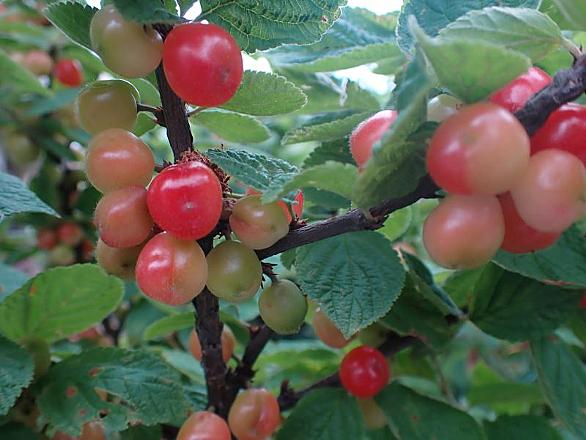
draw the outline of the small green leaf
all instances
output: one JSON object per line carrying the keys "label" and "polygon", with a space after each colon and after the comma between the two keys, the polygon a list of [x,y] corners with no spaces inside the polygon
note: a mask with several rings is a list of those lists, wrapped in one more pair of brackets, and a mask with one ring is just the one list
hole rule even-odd
{"label": "small green leaf", "polygon": [[560,341],[545,337],[531,342],[531,350],[541,387],[553,412],[563,425],[579,439],[583,439],[586,432],[586,418],[583,413],[586,406],[586,370],[581,360]]}
{"label": "small green leaf", "polygon": [[567,20],[578,30],[586,30],[586,5],[580,0],[554,0],[554,2],[561,12],[566,20]]}
{"label": "small green leaf", "polygon": [[364,428],[361,422],[362,417],[355,399],[342,389],[326,389],[313,391],[301,399],[278,432],[275,440],[296,440],[301,438],[327,440],[356,440],[362,438]]}
{"label": "small green leaf", "polygon": [[353,165],[337,162],[329,161],[322,164],[302,170],[299,174],[295,175],[291,180],[273,186],[263,194],[263,201],[270,202],[278,199],[297,189],[310,188],[325,190],[335,193],[347,198],[351,197],[355,181],[358,173],[357,168]]}
{"label": "small green leaf", "polygon": [[484,421],[484,427],[486,434],[488,440],[521,439],[544,440],[563,440],[560,435],[551,425],[545,417],[540,417],[532,415],[523,415],[513,416],[503,415],[498,417],[495,421]]}
{"label": "small green leaf", "polygon": [[31,355],[23,348],[5,338],[0,335],[0,415],[5,415],[13,405],[23,389],[32,381],[33,377],[34,364]]}
{"label": "small green leaf", "polygon": [[400,209],[389,215],[383,226],[379,231],[381,233],[385,235],[389,240],[394,241],[398,239],[407,232],[412,222],[413,216],[412,209],[410,206]]}
{"label": "small green leaf", "polygon": [[527,70],[531,65],[529,58],[521,53],[513,51],[501,46],[467,38],[431,38],[426,35],[417,24],[413,21],[412,29],[419,45],[435,71],[441,85],[451,91],[454,95],[467,102],[475,102],[483,99]]}
{"label": "small green leaf", "polygon": [[199,124],[226,140],[243,144],[248,143],[257,143],[265,141],[270,137],[270,133],[267,127],[259,120],[251,116],[219,109],[213,109],[211,110],[206,110],[197,114],[191,118],[196,124]]}
{"label": "small green leaf", "polygon": [[477,422],[469,415],[443,402],[421,395],[397,382],[393,382],[374,398],[389,419],[392,429],[401,439],[417,440],[446,439],[484,440],[484,436]]}
{"label": "small green leaf", "polygon": [[157,23],[175,23],[182,20],[180,17],[166,9],[163,3],[159,0],[135,0],[130,2],[126,0],[112,0],[113,3],[118,11],[128,20],[144,24]]}
{"label": "small green leaf", "polygon": [[32,336],[42,338],[49,342],[53,342],[84,330],[99,322],[116,308],[123,296],[123,283],[117,278],[107,275],[96,265],[86,264],[51,269],[36,276],[19,289],[7,297],[0,305],[0,331],[10,339],[17,341],[23,338]]}
{"label": "small green leaf", "polygon": [[499,338],[517,341],[540,337],[550,333],[566,320],[575,309],[581,295],[579,291],[565,290],[556,286],[546,285],[511,272],[507,272],[498,266],[490,264],[486,267],[478,279],[474,287],[475,297],[471,314],[471,320],[483,331]]}
{"label": "small green leaf", "polygon": [[34,193],[29,190],[21,180],[14,176],[0,172],[0,221],[6,216],[21,213],[32,212],[43,213],[58,217],[60,216],[54,210],[39,199]]}
{"label": "small green leaf", "polygon": [[212,162],[220,166],[226,172],[246,185],[260,191],[264,191],[270,188],[278,181],[285,182],[292,178],[297,172],[297,168],[283,160],[249,152],[242,150],[207,150],[206,154]]}
{"label": "small green leaf", "polygon": [[373,114],[372,112],[362,112],[343,117],[332,117],[333,121],[313,123],[310,123],[294,129],[286,133],[282,140],[283,145],[312,141],[333,141],[348,136],[358,124]]}
{"label": "small green leaf", "polygon": [[349,164],[353,164],[355,163],[352,157],[348,143],[348,140],[344,138],[329,142],[325,142],[323,143],[312,151],[304,162],[304,168],[306,168],[324,163],[328,161],[334,161]]}
{"label": "small green leaf", "polygon": [[494,44],[523,53],[535,61],[541,59],[561,45],[563,41],[561,31],[555,22],[546,15],[533,9],[521,8],[509,8],[493,7],[477,11],[472,11],[458,19],[440,32],[439,37],[459,39],[472,39]]}
{"label": "small green leaf", "polygon": [[301,89],[284,77],[276,74],[263,72],[249,71],[245,71],[243,77],[242,83],[234,96],[231,100],[221,106],[221,108],[241,113],[259,116],[267,116],[290,113],[303,107],[307,103],[307,98]]}
{"label": "small green leaf", "polygon": [[96,13],[98,9],[92,7],[78,2],[59,2],[51,3],[44,11],[45,16],[58,28],[72,40],[81,45],[91,49],[91,43],[89,33],[89,29],[92,17]]}
{"label": "small green leaf", "polygon": [[195,319],[193,312],[186,312],[178,314],[167,316],[156,321],[149,325],[144,331],[143,338],[147,341],[163,337],[183,329],[192,328],[194,327]]}
{"label": "small green leaf", "polygon": [[500,250],[494,261],[506,269],[543,282],[557,283],[580,288],[586,288],[586,267],[583,263],[586,259],[586,240],[576,227],[572,227],[564,233],[557,243],[546,249],[525,254],[513,254]]}
{"label": "small green leaf", "polygon": [[252,53],[258,50],[263,50],[289,43],[294,44],[307,44],[318,40],[322,35],[340,16],[340,6],[345,5],[345,0],[322,0],[318,2],[311,0],[296,0],[285,5],[271,0],[259,0],[252,2],[235,2],[231,0],[200,0],[202,14],[197,18],[207,20],[225,28],[230,32],[239,44],[242,50]]}
{"label": "small green leaf", "polygon": [[341,235],[298,248],[296,264],[299,281],[304,292],[317,302],[347,338],[381,318],[387,313],[400,293],[405,279],[405,271],[390,243],[383,235],[370,231],[362,231]]}
{"label": "small green leaf", "polygon": [[[98,348],[72,356],[51,368],[37,403],[42,414],[57,429],[72,435],[79,435],[82,425],[86,422],[100,418],[100,412],[108,414],[100,420],[108,428],[115,431],[124,430],[129,423],[148,425],[160,423],[181,423],[187,417],[190,406],[184,395],[179,374],[175,371],[158,356],[150,352],[138,350],[125,350],[118,348]],[[96,393],[95,389],[102,389],[122,400],[125,404],[103,401]]]}
{"label": "small green leaf", "polygon": [[2,86],[9,90],[13,89],[20,93],[35,93],[46,96],[51,96],[52,92],[41,84],[35,75],[15,61],[11,59],[9,55],[0,48],[0,71],[3,73],[0,76],[0,86]]}

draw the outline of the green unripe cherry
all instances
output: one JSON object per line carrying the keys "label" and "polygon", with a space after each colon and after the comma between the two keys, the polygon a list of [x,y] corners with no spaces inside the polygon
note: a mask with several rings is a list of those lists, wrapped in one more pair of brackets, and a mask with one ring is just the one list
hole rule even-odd
{"label": "green unripe cherry", "polygon": [[254,296],[260,287],[262,278],[262,266],[255,252],[243,244],[239,242],[228,240],[215,247],[207,256],[208,268],[208,273],[207,286],[211,293],[218,297],[231,302],[241,302]]}
{"label": "green unripe cherry", "polygon": [[263,290],[260,296],[259,303],[259,309],[261,317],[268,327],[277,333],[285,335],[297,333],[304,321],[308,306],[306,298],[298,287],[292,282],[288,280],[280,280]]}

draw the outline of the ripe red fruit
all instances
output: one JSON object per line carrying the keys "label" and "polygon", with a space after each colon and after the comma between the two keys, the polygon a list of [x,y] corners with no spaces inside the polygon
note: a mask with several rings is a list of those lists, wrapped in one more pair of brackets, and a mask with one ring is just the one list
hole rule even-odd
{"label": "ripe red fruit", "polygon": [[146,191],[143,187],[135,186],[131,186],[108,193],[99,202],[95,211],[95,221],[100,237],[108,246],[118,248],[126,248],[141,245],[149,236],[153,228],[153,223],[147,208],[147,196]]}
{"label": "ripe red fruit", "polygon": [[528,225],[540,231],[549,232],[562,232],[586,213],[586,202],[585,198],[586,186],[586,171],[582,162],[575,156],[565,151],[556,149],[548,149],[539,152],[531,157],[528,168],[511,191],[511,195],[520,216]]}
{"label": "ripe red fruit", "polygon": [[544,249],[552,245],[558,240],[560,233],[541,232],[527,225],[519,215],[510,193],[506,193],[499,197],[505,223],[505,235],[500,249],[513,253],[526,253]]}
{"label": "ripe red fruit", "polygon": [[231,35],[221,27],[213,24],[191,23],[175,27],[168,35],[163,45],[163,65],[166,76],[173,91],[185,101],[191,104],[209,107],[221,105],[231,99],[241,83],[243,72],[243,64],[239,46]]}
{"label": "ripe red fruit", "polygon": [[533,154],[546,149],[554,148],[564,150],[578,157],[586,167],[586,107],[575,103],[569,103],[564,105],[552,113],[541,128],[538,129],[531,139],[531,148]]}
{"label": "ripe red fruit", "polygon": [[364,398],[372,397],[379,393],[388,383],[390,376],[390,370],[387,362],[383,354],[377,349],[367,346],[360,346],[347,353],[343,359],[340,368],[340,379],[345,389],[351,394],[357,397]]}
{"label": "ripe red fruit", "polygon": [[499,106],[489,103],[478,103],[466,107],[446,120],[435,132],[427,152],[427,167],[432,178],[441,187],[448,192],[467,195],[476,194],[494,195],[508,191],[527,167],[530,153],[530,142],[525,129],[513,115]]}
{"label": "ripe red fruit", "polygon": [[351,153],[355,161],[359,168],[363,168],[372,156],[372,149],[374,144],[380,140],[397,118],[397,112],[390,110],[384,110],[377,113],[359,124],[353,131],[350,138],[350,147]]}
{"label": "ripe red fruit", "polygon": [[222,210],[222,188],[218,178],[212,170],[201,162],[188,162],[167,167],[155,177],[149,186],[147,200],[148,208],[156,224],[166,231],[180,238],[195,240],[202,238],[210,233],[218,223]]}
{"label": "ripe red fruit", "polygon": [[40,229],[37,233],[37,248],[45,250],[51,250],[56,246],[58,241],[56,232],[50,229]]}
{"label": "ripe red fruit", "polygon": [[170,305],[181,305],[189,302],[203,290],[207,277],[207,264],[204,253],[197,242],[178,239],[163,231],[149,240],[139,255],[135,271],[137,284],[144,293],[154,300]]}
{"label": "ripe red fruit", "polygon": [[512,113],[522,108],[529,98],[536,93],[551,83],[552,79],[546,72],[536,67],[531,67],[527,72],[519,76],[503,87],[492,94],[489,99],[493,103],[505,108]]}
{"label": "ripe red fruit", "polygon": [[342,333],[319,307],[314,314],[312,324],[317,337],[326,345],[333,348],[343,348],[351,341],[345,338]]}
{"label": "ripe red fruit", "polygon": [[65,222],[58,227],[57,232],[58,241],[68,246],[74,247],[78,246],[81,242],[84,236],[83,230],[81,228],[77,223],[71,222]]}
{"label": "ripe red fruit", "polygon": [[304,201],[304,196],[302,191],[300,190],[296,195],[294,199],[296,203],[293,203],[291,207],[293,211],[293,212],[297,218],[301,218],[303,213]]}
{"label": "ripe red fruit", "polygon": [[437,264],[449,268],[472,268],[480,266],[488,262],[495,255],[502,243],[504,235],[504,218],[497,198],[493,196],[471,196],[449,195],[431,212],[424,223],[423,232],[423,238],[424,244],[430,256]]}
{"label": "ripe red fruit", "polygon": [[269,438],[278,427],[280,423],[280,411],[277,399],[268,391],[264,389],[247,389],[239,394],[235,400],[229,412],[228,421],[232,433],[240,440],[265,440]]}
{"label": "ripe red fruit", "polygon": [[82,66],[78,60],[74,59],[60,59],[56,64],[53,72],[56,79],[63,85],[71,87],[79,87],[83,82],[84,78]]}
{"label": "ripe red fruit", "polygon": [[226,421],[219,416],[209,411],[200,411],[191,415],[184,423],[179,431],[176,440],[231,440],[231,433]]}

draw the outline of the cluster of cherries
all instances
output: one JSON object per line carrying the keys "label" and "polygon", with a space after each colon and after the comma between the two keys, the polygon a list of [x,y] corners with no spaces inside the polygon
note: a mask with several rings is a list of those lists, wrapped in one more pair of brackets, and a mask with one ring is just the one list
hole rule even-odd
{"label": "cluster of cherries", "polygon": [[[530,97],[549,84],[552,79],[544,72],[534,67],[490,96],[489,102],[482,102],[467,106],[447,95],[440,95],[432,100],[428,108],[428,119],[441,123],[430,142],[426,159],[429,174],[438,185],[449,194],[429,215],[424,225],[423,238],[427,251],[435,262],[447,268],[473,268],[488,262],[500,248],[513,253],[525,253],[547,248],[557,241],[561,233],[586,214],[585,192],[586,188],[586,107],[574,103],[566,104],[552,114],[541,128],[530,138],[523,127],[512,113],[520,109]],[[362,168],[372,155],[372,146],[392,124],[397,115],[394,111],[383,111],[358,126],[351,137],[351,151],[358,165]]]}
{"label": "cluster of cherries", "polygon": [[89,261],[93,258],[94,246],[92,242],[87,238],[83,229],[75,221],[64,221],[52,226],[40,228],[37,232],[37,246],[38,248],[49,252],[48,257],[49,264],[58,266],[73,264],[77,259],[76,254],[78,250],[82,260]]}
{"label": "cluster of cherries", "polygon": [[32,73],[38,76],[48,75],[52,74],[57,81],[63,85],[69,87],[78,87],[83,83],[84,79],[83,69],[80,62],[75,59],[65,58],[61,58],[54,62],[52,57],[46,51],[34,49],[26,52],[15,52],[11,54],[11,59],[24,67]]}

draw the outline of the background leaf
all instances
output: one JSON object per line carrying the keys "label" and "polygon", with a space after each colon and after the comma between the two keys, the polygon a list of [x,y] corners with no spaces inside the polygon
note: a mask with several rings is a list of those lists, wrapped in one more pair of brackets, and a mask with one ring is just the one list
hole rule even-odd
{"label": "background leaf", "polygon": [[181,20],[181,18],[167,9],[160,0],[135,0],[130,2],[125,0],[112,0],[112,1],[116,8],[126,19],[141,23],[149,24],[150,23],[175,23]]}
{"label": "background leaf", "polygon": [[21,213],[29,212],[44,213],[55,216],[59,216],[56,212],[37,197],[34,193],[29,190],[21,180],[14,176],[0,172],[0,221],[6,216]]}
{"label": "background leaf", "polygon": [[487,436],[487,440],[498,440],[518,438],[519,439],[546,440],[562,440],[562,438],[548,422],[545,418],[531,415],[510,416],[504,415],[499,417],[494,421],[490,421],[484,422],[484,428]]}
{"label": "background leaf", "polygon": [[15,61],[11,59],[7,53],[0,49],[0,70],[2,74],[0,77],[0,85],[14,91],[21,93],[34,93],[46,96],[51,96],[51,91],[43,86],[35,75]]}
{"label": "background leaf", "polygon": [[44,11],[45,16],[58,28],[72,40],[81,45],[91,49],[91,43],[89,33],[89,28],[92,17],[98,9],[76,2],[52,2]]}
{"label": "background leaf", "polygon": [[270,137],[270,133],[267,127],[260,121],[254,117],[224,110],[206,110],[197,114],[191,118],[196,124],[200,124],[227,141],[242,143],[257,143],[265,141]]}
{"label": "background leaf", "polygon": [[149,325],[145,330],[143,336],[146,341],[151,340],[166,336],[180,330],[194,327],[195,317],[192,312],[186,312],[173,315],[167,316],[156,321]]}

